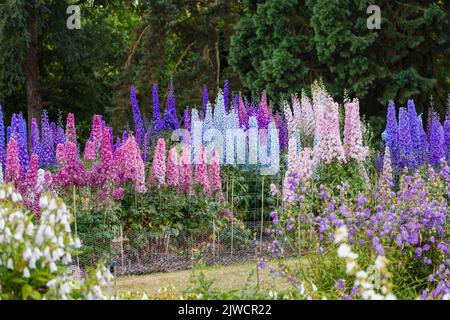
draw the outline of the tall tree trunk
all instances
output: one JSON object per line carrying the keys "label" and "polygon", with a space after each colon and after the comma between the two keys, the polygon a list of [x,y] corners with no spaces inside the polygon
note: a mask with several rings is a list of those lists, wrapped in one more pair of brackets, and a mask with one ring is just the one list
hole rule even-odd
{"label": "tall tree trunk", "polygon": [[31,37],[24,65],[24,72],[26,79],[26,85],[27,107],[29,135],[30,135],[31,123],[32,118],[36,118],[39,126],[40,125],[40,121],[42,109],[42,100],[39,80],[40,76],[39,59],[39,43],[38,16],[37,9],[30,6],[27,8],[28,14],[29,25],[28,29]]}

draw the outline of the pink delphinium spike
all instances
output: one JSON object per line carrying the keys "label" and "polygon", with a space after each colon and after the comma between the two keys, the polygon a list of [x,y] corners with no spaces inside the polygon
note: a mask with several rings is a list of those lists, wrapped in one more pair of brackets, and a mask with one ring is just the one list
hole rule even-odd
{"label": "pink delphinium spike", "polygon": [[119,148],[118,148],[114,154],[113,165],[114,183],[118,186],[126,182],[133,182],[135,187],[135,191],[139,193],[146,193],[145,180],[145,166],[141,156],[140,151],[135,138],[130,134]]}
{"label": "pink delphinium spike", "polygon": [[5,182],[11,182],[17,187],[22,183],[23,179],[23,171],[20,163],[18,151],[18,146],[16,141],[14,137],[11,137],[7,145],[6,159]]}
{"label": "pink delphinium spike", "polygon": [[56,150],[56,159],[58,164],[63,164],[65,161],[65,153],[66,153],[65,149],[65,145],[63,144],[58,144]]}
{"label": "pink delphinium spike", "polygon": [[166,160],[166,144],[164,138],[159,138],[157,142],[153,159],[151,177],[149,180],[149,185],[155,184],[159,188],[165,184]]}
{"label": "pink delphinium spike", "polygon": [[89,161],[94,161],[96,157],[96,148],[94,142],[90,140],[87,140],[85,146],[84,156],[84,160]]}
{"label": "pink delphinium spike", "polygon": [[197,152],[197,157],[195,167],[195,183],[202,186],[204,185],[206,180],[207,180],[207,167],[204,155],[205,151],[204,147],[201,147],[198,153]]}
{"label": "pink delphinium spike", "polygon": [[179,182],[179,170],[178,155],[175,147],[174,147],[170,149],[168,158],[167,171],[167,184],[170,186],[178,186]]}
{"label": "pink delphinium spike", "polygon": [[301,134],[308,136],[313,136],[314,134],[315,128],[314,113],[311,101],[309,97],[303,92],[302,91],[301,102],[301,111],[300,130]]}
{"label": "pink delphinium spike", "polygon": [[345,116],[344,139],[344,146],[346,153],[348,159],[354,159],[360,162],[364,161],[367,156],[368,152],[368,148],[363,146],[362,141],[362,137],[361,124],[359,112],[359,101],[356,99],[351,102],[345,103]]}
{"label": "pink delphinium spike", "polygon": [[102,119],[100,115],[94,115],[92,122],[92,136],[93,142],[95,145],[96,149],[100,147],[102,139],[102,132],[103,128]]}
{"label": "pink delphinium spike", "polygon": [[216,149],[213,149],[212,156],[211,154],[211,159],[209,171],[209,179],[210,183],[211,191],[217,193],[217,194],[221,193],[222,189],[222,183],[220,173],[219,155]]}
{"label": "pink delphinium spike", "polygon": [[312,179],[314,163],[313,158],[313,151],[309,148],[304,148],[300,153],[298,161],[299,164],[302,164],[297,167],[298,169],[298,176],[301,181],[306,182],[310,181]]}
{"label": "pink delphinium spike", "polygon": [[296,172],[297,169],[300,163],[298,158],[297,145],[297,141],[295,137],[291,137],[289,140],[288,145],[288,153],[287,158],[288,166],[288,170],[293,173]]}
{"label": "pink delphinium spike", "polygon": [[190,146],[186,144],[183,144],[182,155],[181,154],[180,183],[180,187],[181,191],[187,194],[191,194],[193,193],[192,182],[192,172],[191,157],[191,153]]}
{"label": "pink delphinium spike", "polygon": [[75,118],[73,113],[68,113],[66,123],[66,142],[69,142],[76,143],[76,135],[75,122]]}
{"label": "pink delphinium spike", "polygon": [[33,188],[36,186],[38,171],[38,161],[39,159],[37,155],[33,153],[31,156],[27,173],[25,181],[25,185],[28,187]]}
{"label": "pink delphinium spike", "polygon": [[314,156],[316,157],[315,162],[328,164],[335,160],[345,162],[345,153],[340,139],[339,118],[339,108],[337,103],[335,103],[325,90],[320,87],[313,92],[314,107],[316,128],[315,133],[317,142],[314,147]]}
{"label": "pink delphinium spike", "polygon": [[112,152],[111,135],[111,131],[108,129],[102,131],[102,135],[101,146],[100,155],[101,157],[102,165],[107,166],[109,167],[112,161],[113,154]]}

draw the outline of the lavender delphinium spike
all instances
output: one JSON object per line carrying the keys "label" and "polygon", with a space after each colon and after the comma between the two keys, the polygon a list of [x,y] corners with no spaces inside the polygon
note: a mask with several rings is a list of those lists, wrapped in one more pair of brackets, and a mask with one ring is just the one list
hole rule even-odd
{"label": "lavender delphinium spike", "polygon": [[1,104],[0,106],[0,164],[4,166],[6,162],[6,152],[5,145],[6,147],[5,140],[5,131],[3,115],[3,110]]}
{"label": "lavender delphinium spike", "polygon": [[414,153],[413,144],[411,137],[409,118],[407,110],[404,108],[399,108],[399,131],[398,146],[399,164],[399,168],[402,169],[406,167],[411,170],[417,168],[416,161]]}
{"label": "lavender delphinium spike", "polygon": [[430,165],[438,165],[440,160],[445,156],[444,147],[444,131],[437,113],[435,113],[431,116],[431,120],[432,126],[431,124],[430,142],[429,146],[430,158]]}
{"label": "lavender delphinium spike", "polygon": [[421,133],[422,129],[422,124],[418,117],[413,100],[408,100],[408,109],[409,119],[411,138],[413,146],[414,154],[418,167],[426,163],[427,146],[423,144]]}
{"label": "lavender delphinium spike", "polygon": [[399,170],[398,155],[398,135],[399,131],[397,122],[396,117],[396,113],[394,101],[390,101],[388,107],[387,120],[387,124],[384,137],[382,138],[385,140],[386,146],[390,148],[392,163],[395,169]]}
{"label": "lavender delphinium spike", "polygon": [[133,117],[135,133],[135,138],[138,145],[140,146],[144,135],[144,130],[143,123],[136,96],[135,87],[131,86],[130,94],[130,98],[132,106]]}

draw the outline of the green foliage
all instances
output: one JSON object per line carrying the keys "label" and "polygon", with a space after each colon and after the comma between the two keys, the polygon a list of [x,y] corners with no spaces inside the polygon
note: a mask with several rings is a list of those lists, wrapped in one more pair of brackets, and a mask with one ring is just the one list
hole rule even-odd
{"label": "green foliage", "polygon": [[313,78],[321,76],[333,95],[342,97],[345,88],[349,90],[349,94],[360,98],[363,111],[375,115],[381,113],[380,105],[385,107],[390,98],[405,104],[407,99],[414,97],[420,110],[424,110],[428,97],[432,94],[439,103],[437,109],[442,112],[449,86],[448,80],[449,46],[450,38],[448,33],[450,8],[447,3],[440,1],[430,1],[425,4],[421,1],[394,2],[386,0],[375,3],[381,8],[381,30],[369,30],[366,24],[369,15],[365,12],[372,3],[368,1],[291,0],[287,1],[268,0],[264,1],[247,1],[248,9],[236,25],[236,34],[231,38],[230,62],[243,81],[246,88],[255,93],[265,89],[272,98],[279,99],[279,93],[299,92]]}

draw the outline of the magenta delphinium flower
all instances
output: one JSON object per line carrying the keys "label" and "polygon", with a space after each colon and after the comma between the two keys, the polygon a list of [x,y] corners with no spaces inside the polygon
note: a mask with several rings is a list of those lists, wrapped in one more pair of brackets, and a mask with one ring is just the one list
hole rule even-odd
{"label": "magenta delphinium flower", "polygon": [[84,156],[84,160],[89,161],[94,161],[96,157],[96,150],[94,142],[90,140],[87,140],[85,145]]}
{"label": "magenta delphinium flower", "polygon": [[368,152],[369,152],[368,148],[363,146],[362,141],[362,137],[361,124],[359,112],[359,101],[356,99],[351,102],[345,103],[345,115],[344,138],[344,148],[348,159],[353,159],[359,162],[363,162],[367,156]]}
{"label": "magenta delphinium flower", "polygon": [[95,153],[100,147],[102,139],[102,133],[103,129],[102,118],[100,115],[94,115],[92,121],[92,141],[94,144],[95,150],[94,148]]}
{"label": "magenta delphinium flower", "polygon": [[136,141],[139,146],[141,145],[142,139],[144,136],[144,129],[143,122],[139,108],[138,102],[136,96],[135,87],[131,85],[130,95],[130,99],[132,106],[133,117],[135,133],[136,137]]}
{"label": "magenta delphinium flower", "polygon": [[439,119],[438,113],[432,114],[432,126],[431,130],[429,147],[430,157],[430,164],[435,166],[439,164],[440,160],[445,157],[444,144],[444,131]]}
{"label": "magenta delphinium flower", "polygon": [[268,106],[267,95],[265,91],[263,91],[261,101],[259,107],[258,105],[257,114],[258,125],[259,129],[267,129],[270,122],[271,113]]}
{"label": "magenta delphinium flower", "polygon": [[23,179],[23,170],[19,158],[18,146],[15,137],[11,137],[7,145],[6,156],[5,180],[5,182],[12,182],[16,188],[22,183]]}
{"label": "magenta delphinium flower", "polygon": [[160,105],[159,101],[159,97],[157,88],[157,84],[155,83],[152,88],[152,94],[153,112],[152,116],[153,118],[153,131],[155,132],[159,132],[163,129],[163,125],[161,115]]}
{"label": "magenta delphinium flower", "polygon": [[414,169],[417,167],[413,147],[411,136],[409,120],[408,111],[404,108],[399,108],[399,125],[398,148],[398,152],[399,168],[402,169],[406,167],[409,169]]}
{"label": "magenta delphinium flower", "polygon": [[[64,147],[65,153],[63,165],[57,172],[54,177],[55,182],[63,188],[76,187],[80,187],[85,185],[87,181],[87,176],[86,171],[83,165],[77,157],[77,148],[75,142],[67,142]],[[72,135],[70,139],[72,139]]]}
{"label": "magenta delphinium flower", "polygon": [[76,144],[76,133],[75,122],[75,118],[73,113],[68,113],[66,123],[66,142],[71,142]]}
{"label": "magenta delphinium flower", "polygon": [[116,151],[114,155],[113,165],[114,181],[117,186],[127,182],[131,182],[134,183],[135,191],[142,194],[146,192],[145,181],[145,166],[142,160],[141,153],[135,139],[131,134],[128,137]]}
{"label": "magenta delphinium flower", "polygon": [[32,154],[30,158],[30,161],[25,180],[25,184],[27,187],[34,188],[36,184],[37,180],[38,172],[38,157],[36,154]]}
{"label": "magenta delphinium flower", "polygon": [[[206,85],[204,85],[203,90],[203,112],[205,116],[207,112],[207,108],[209,101],[208,93]],[[202,117],[201,120],[203,120]]]}
{"label": "magenta delphinium flower", "polygon": [[175,147],[174,147],[170,149],[168,157],[167,170],[167,184],[170,186],[178,186],[179,182],[179,171],[178,154]]}
{"label": "magenta delphinium flower", "polygon": [[58,144],[56,147],[56,162],[59,164],[63,164],[65,160],[65,153],[66,153],[65,149],[65,145],[63,144]]}
{"label": "magenta delphinium flower", "polygon": [[31,124],[31,152],[37,155],[40,155],[40,143],[39,130],[37,122],[37,121],[33,116]]}
{"label": "magenta delphinium flower", "polygon": [[157,142],[153,159],[152,167],[151,176],[149,180],[149,185],[155,185],[159,188],[165,184],[166,160],[166,144],[164,138],[159,138]]}
{"label": "magenta delphinium flower", "polygon": [[239,95],[239,102],[238,106],[239,112],[238,111],[239,119],[239,123],[241,128],[245,130],[246,130],[250,127],[249,126],[248,120],[249,121],[247,112],[246,108],[242,95]]}
{"label": "magenta delphinium flower", "polygon": [[180,168],[180,183],[179,181],[180,190],[184,193],[188,194],[189,195],[193,194],[192,179],[191,153],[190,146],[186,144],[183,144],[181,159]]}
{"label": "magenta delphinium flower", "polygon": [[6,162],[6,157],[5,138],[5,131],[3,113],[2,107],[0,104],[0,164],[4,166]]}

